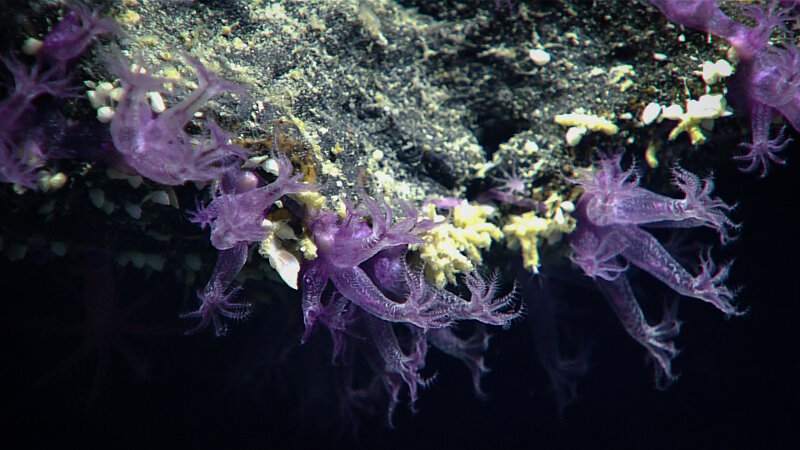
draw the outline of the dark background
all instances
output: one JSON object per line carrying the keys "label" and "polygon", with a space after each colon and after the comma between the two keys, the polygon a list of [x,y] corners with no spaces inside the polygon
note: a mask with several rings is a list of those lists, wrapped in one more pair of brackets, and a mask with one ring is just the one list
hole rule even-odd
{"label": "dark background", "polygon": [[[590,370],[578,382],[579,398],[560,419],[545,375],[536,358],[528,321],[518,321],[506,332],[495,330],[487,361],[492,370],[483,383],[491,398],[486,402],[475,399],[466,370],[458,362],[431,352],[425,374],[438,377],[422,394],[417,415],[410,414],[405,402],[396,409],[394,430],[385,427],[385,402],[375,403],[375,416],[360,416],[359,420],[342,419],[335,387],[338,379],[329,362],[330,342],[327,334],[317,331],[310,343],[300,348],[300,306],[298,293],[278,289],[275,303],[258,305],[251,320],[233,326],[228,337],[215,338],[209,330],[196,336],[181,336],[191,323],[178,320],[190,292],[169,270],[145,276],[142,271],[110,265],[102,252],[57,258],[34,254],[19,262],[0,261],[4,352],[1,420],[23,443],[81,444],[117,447],[223,447],[512,448],[793,448],[800,400],[798,351],[800,307],[796,210],[800,164],[797,148],[788,148],[789,166],[773,170],[765,180],[739,173],[731,163],[717,169],[717,193],[726,200],[740,201],[734,218],[745,223],[740,239],[715,256],[736,256],[730,284],[742,287],[738,302],[750,308],[747,316],[727,320],[709,305],[688,298],[681,301],[679,315],[684,324],[677,342],[683,351],[674,361],[680,380],[664,392],[654,388],[651,367],[644,363],[644,350],[626,336],[610,309],[596,292],[578,285],[562,289],[565,300],[575,311],[573,325],[591,346]],[[636,276],[640,299],[653,321],[658,319],[658,304],[667,289]],[[117,317],[112,313],[141,303],[140,309],[111,329],[87,321],[87,317]],[[118,309],[87,315],[88,298],[109,298]],[[244,292],[275,291],[275,285],[248,282]],[[77,357],[88,329],[90,341],[97,343],[85,357]]]}

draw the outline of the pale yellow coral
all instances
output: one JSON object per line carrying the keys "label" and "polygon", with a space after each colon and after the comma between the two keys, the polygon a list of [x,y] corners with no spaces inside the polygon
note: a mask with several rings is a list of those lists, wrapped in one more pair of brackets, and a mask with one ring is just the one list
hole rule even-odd
{"label": "pale yellow coral", "polygon": [[618,127],[611,121],[593,114],[589,114],[580,109],[573,113],[561,114],[555,116],[554,121],[558,124],[571,127],[581,127],[585,128],[589,131],[595,131],[602,132],[607,135],[615,135],[618,131]]}
{"label": "pale yellow coral", "polygon": [[687,106],[685,114],[679,105],[674,105],[665,110],[664,118],[679,120],[679,124],[669,133],[668,140],[674,140],[684,132],[689,135],[690,140],[693,145],[700,145],[704,143],[706,138],[702,130],[701,126],[710,130],[713,126],[713,119],[730,116],[733,113],[728,109],[725,97],[721,94],[708,94],[700,97],[696,100],[691,99],[687,100]]}
{"label": "pale yellow coral", "polygon": [[306,260],[312,260],[318,258],[317,246],[310,237],[304,235],[299,242],[298,249]]}
{"label": "pale yellow coral", "polygon": [[[425,263],[425,274],[427,279],[438,287],[442,287],[449,283],[456,283],[456,273],[468,273],[474,270],[475,266],[482,263],[481,250],[489,248],[493,240],[498,240],[502,238],[502,231],[495,225],[487,221],[496,211],[494,207],[486,205],[470,205],[466,201],[454,208],[451,221],[442,224],[425,233],[422,237],[425,242],[419,246],[420,257]],[[422,213],[429,219],[439,222],[446,221],[445,217],[436,213],[434,205],[427,205]]]}
{"label": "pale yellow coral", "polygon": [[521,215],[509,215],[509,221],[502,229],[507,239],[508,246],[512,249],[521,249],[523,258],[523,265],[527,269],[537,273],[540,265],[539,252],[539,246],[543,243],[553,243],[558,241],[563,233],[569,233],[575,228],[575,220],[568,214],[574,210],[574,205],[568,201],[562,201],[558,196],[554,194],[544,202],[548,209],[545,214],[540,215],[533,211],[528,212]]}
{"label": "pale yellow coral", "polygon": [[306,191],[294,194],[293,193],[293,198],[302,204],[315,209],[322,209],[325,205],[327,201],[327,198],[315,191]]}

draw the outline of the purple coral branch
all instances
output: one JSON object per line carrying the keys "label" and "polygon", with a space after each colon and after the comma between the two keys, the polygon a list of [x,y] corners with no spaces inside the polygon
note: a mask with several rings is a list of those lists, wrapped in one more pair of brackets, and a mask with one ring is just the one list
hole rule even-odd
{"label": "purple coral branch", "polygon": [[778,156],[779,152],[783,151],[793,139],[785,136],[786,126],[782,127],[776,138],[769,140],[769,131],[773,113],[771,107],[759,104],[754,106],[751,111],[752,133],[752,143],[743,143],[739,145],[747,150],[747,154],[734,156],[734,160],[746,163],[740,170],[749,173],[760,169],[759,177],[764,178],[767,174],[771,163],[785,166],[786,160]]}
{"label": "purple coral branch", "polygon": [[367,324],[371,337],[383,363],[382,370],[383,374],[382,378],[386,387],[390,394],[390,403],[387,413],[388,421],[391,426],[393,413],[399,398],[399,392],[403,383],[408,387],[411,410],[415,411],[415,404],[418,399],[418,387],[425,387],[431,382],[432,378],[426,379],[418,372],[424,368],[427,351],[427,341],[420,329],[412,329],[413,339],[411,352],[407,355],[401,348],[391,324],[368,316]]}
{"label": "purple coral branch", "polygon": [[676,166],[673,172],[675,185],[684,193],[684,199],[674,199],[651,192],[639,186],[639,178],[633,167],[623,171],[620,163],[622,154],[600,157],[596,171],[585,171],[576,182],[585,189],[576,208],[577,229],[572,237],[572,259],[588,277],[593,278],[630,335],[648,350],[657,363],[657,383],[669,382],[675,378],[671,371],[670,361],[677,353],[671,341],[677,335],[679,327],[674,311],[670,310],[661,324],[654,327],[648,324],[630,287],[626,273],[627,263],[636,266],[659,280],[676,293],[710,303],[728,316],[743,314],[733,304],[734,292],[724,285],[728,275],[730,264],[725,264],[718,269],[710,257],[710,250],[700,257],[700,274],[693,275],[678,262],[654,236],[639,226],[655,226],[684,228],[707,226],[715,229],[724,243],[730,239],[729,231],[739,228],[726,215],[734,208],[717,198],[712,198],[713,184],[711,177],[702,180],[695,175]]}
{"label": "purple coral branch", "polygon": [[90,10],[87,6],[80,2],[76,1],[62,18],[44,38],[42,44],[37,53],[37,57],[47,60],[53,66],[59,68],[59,72],[66,73],[67,66],[81,56],[88,48],[94,39],[103,34],[114,34],[118,36],[125,36],[115,21],[109,18],[101,18],[99,9]]}
{"label": "purple coral branch", "polygon": [[737,93],[751,119],[752,142],[740,144],[749,152],[733,159],[746,162],[741,171],[752,172],[761,168],[760,177],[765,177],[769,168],[769,163],[784,164],[786,160],[775,155],[784,149],[789,139],[783,140],[783,129],[776,139],[769,140],[768,135],[773,112],[778,111],[796,130],[800,130],[800,53],[793,42],[783,42],[778,46],[769,44],[774,29],[786,30],[785,22],[798,20],[792,9],[798,4],[792,0],[771,1],[769,6],[747,5],[741,9],[756,25],[750,27],[735,21],[726,15],[718,6],[719,0],[649,0],[670,20],[688,27],[703,31],[727,40],[736,51],[740,62],[732,81],[732,92]]}
{"label": "purple coral branch", "polygon": [[202,291],[198,291],[199,307],[196,311],[181,314],[180,318],[199,318],[201,322],[194,328],[190,330],[185,334],[195,334],[213,323],[217,337],[227,334],[228,327],[225,319],[237,321],[245,319],[251,313],[251,305],[247,303],[235,303],[234,299],[241,289],[241,286],[230,287],[234,279],[242,269],[247,260],[248,249],[246,243],[240,243],[232,248],[218,252],[219,256],[210,280]]}
{"label": "purple coral branch", "polygon": [[[358,347],[370,354],[378,353],[377,358],[369,358],[389,397],[388,419],[390,424],[403,386],[408,387],[412,410],[418,395],[418,388],[430,382],[418,373],[424,366],[428,343],[463,361],[472,373],[476,392],[481,395],[480,378],[487,370],[481,356],[488,342],[485,333],[466,340],[457,337],[447,328],[459,320],[474,320],[488,324],[505,326],[520,314],[520,309],[514,308],[515,290],[506,295],[498,295],[499,280],[497,273],[487,280],[476,273],[466,275],[464,281],[470,293],[469,300],[426,282],[423,271],[410,268],[406,261],[409,245],[423,242],[418,234],[439,224],[426,220],[419,220],[417,211],[408,204],[399,203],[405,214],[403,218],[395,218],[387,201],[370,198],[362,188],[362,206],[348,205],[345,217],[322,211],[313,211],[306,217],[317,247],[317,258],[305,263],[302,279],[302,306],[305,331],[301,342],[306,342],[317,325],[322,324],[330,330],[333,339],[334,357],[341,355],[350,337],[360,337]],[[400,345],[394,330],[398,327],[407,327],[411,335],[410,347]],[[333,288],[334,295],[324,304],[323,295],[330,283]],[[359,323],[367,327],[367,333],[358,333]],[[412,348],[406,353],[402,348]]]}
{"label": "purple coral branch", "polygon": [[484,354],[488,349],[490,337],[484,326],[480,326],[476,332],[471,336],[465,339],[460,338],[449,328],[428,330],[427,335],[431,345],[443,352],[462,361],[467,367],[471,374],[474,389],[477,396],[483,399],[487,398],[487,395],[481,386],[481,378],[491,370],[486,367],[484,360]]}
{"label": "purple coral branch", "polygon": [[629,264],[620,262],[619,256],[623,249],[623,242],[613,232],[605,234],[599,238],[594,233],[586,232],[576,235],[573,241],[570,260],[581,268],[586,275],[593,279],[600,278],[611,282],[627,270]]}
{"label": "purple coral branch", "polygon": [[184,54],[185,58],[198,74],[199,86],[179,103],[158,114],[151,111],[147,96],[149,91],[163,91],[162,80],[142,71],[141,64],[136,71],[131,71],[127,60],[118,52],[113,56],[108,57],[109,67],[121,80],[126,93],[116,107],[110,128],[114,145],[130,167],[146,178],[167,185],[181,185],[188,181],[211,181],[219,178],[248,155],[248,151],[228,142],[230,137],[208,118],[207,123],[208,134],[206,139],[198,139],[188,134],[183,128],[209,99],[224,92],[242,92],[243,88],[217,78],[197,59]]}
{"label": "purple coral branch", "polygon": [[677,375],[672,373],[671,362],[679,353],[672,341],[679,334],[680,323],[677,319],[677,307],[670,308],[658,325],[652,326],[648,324],[626,277],[621,277],[613,281],[598,280],[598,287],[604,295],[628,334],[641,345],[646,348],[650,357],[655,361],[656,383],[658,388],[665,388],[677,379]]}
{"label": "purple coral branch", "polygon": [[251,172],[231,170],[226,173],[219,188],[212,191],[212,201],[207,205],[198,204],[196,211],[190,213],[190,220],[202,228],[211,227],[211,242],[219,251],[231,248],[240,242],[251,243],[261,241],[266,235],[262,223],[271,206],[283,196],[313,190],[312,184],[300,182],[302,174],[293,175],[292,165],[287,156],[273,150],[272,155],[278,166],[278,177],[272,182],[259,187],[254,186],[258,181]]}

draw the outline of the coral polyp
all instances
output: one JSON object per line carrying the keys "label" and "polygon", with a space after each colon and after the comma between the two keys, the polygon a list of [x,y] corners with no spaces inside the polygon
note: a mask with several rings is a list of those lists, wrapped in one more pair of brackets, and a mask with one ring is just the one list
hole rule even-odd
{"label": "coral polyp", "polygon": [[695,298],[711,304],[728,316],[743,314],[733,303],[734,291],[725,286],[731,263],[722,264],[718,269],[710,256],[710,249],[700,255],[700,272],[693,275],[669,253],[646,228],[688,228],[704,226],[714,229],[724,243],[730,239],[730,233],[739,227],[726,215],[734,208],[720,199],[711,197],[713,183],[710,177],[702,180],[697,176],[677,166],[673,170],[675,186],[684,193],[684,199],[675,199],[652,192],[639,185],[640,176],[634,164],[626,170],[621,168],[622,152],[613,155],[600,157],[594,169],[585,171],[574,181],[584,189],[576,210],[577,228],[570,238],[572,245],[571,260],[593,279],[612,307],[630,336],[646,348],[656,363],[656,378],[659,385],[667,384],[676,378],[671,368],[671,361],[677,354],[672,340],[677,336],[679,327],[673,308],[668,308],[661,323],[655,326],[649,325],[629,283],[627,273],[629,266],[634,266],[654,277],[679,295]]}

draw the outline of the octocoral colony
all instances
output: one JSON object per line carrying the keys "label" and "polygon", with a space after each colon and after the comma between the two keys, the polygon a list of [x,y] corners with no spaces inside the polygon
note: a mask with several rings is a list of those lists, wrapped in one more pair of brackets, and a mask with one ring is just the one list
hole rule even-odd
{"label": "octocoral colony", "polygon": [[[489,336],[486,325],[507,327],[524,311],[515,282],[501,283],[500,271],[484,268],[482,254],[495,241],[505,240],[526,271],[536,273],[548,263],[539,253],[547,244],[569,246],[569,260],[596,284],[630,335],[654,361],[657,384],[662,387],[676,379],[671,362],[678,352],[673,342],[680,329],[675,306],[668,306],[661,322],[651,326],[632,291],[629,267],[638,267],[679,295],[705,301],[729,316],[743,314],[733,302],[735,292],[725,285],[731,263],[714,263],[710,249],[701,251],[696,270],[682,263],[651,233],[651,229],[707,227],[715,231],[723,245],[734,239],[739,226],[729,216],[734,207],[712,195],[713,182],[674,165],[671,179],[684,198],[667,197],[641,186],[643,169],[634,164],[624,170],[623,152],[598,155],[591,167],[563,180],[583,192],[570,198],[566,188],[541,200],[526,177],[527,162],[494,164],[505,177],[469,200],[455,197],[428,199],[419,211],[412,203],[368,194],[369,183],[358,181],[358,203],[341,194],[338,203],[321,196],[312,176],[294,170],[298,163],[276,141],[267,152],[244,147],[242,136],[224,129],[204,111],[210,99],[232,93],[241,102],[249,101],[247,86],[224,81],[196,56],[182,55],[199,81],[182,100],[167,108],[161,97],[170,95],[174,79],[156,76],[160,68],[146,67],[141,57],[130,60],[112,43],[98,60],[118,80],[106,88],[93,83],[92,100],[101,123],[82,124],[64,118],[56,105],[75,100],[80,92],[72,79],[76,63],[99,37],[125,42],[128,37],[115,22],[75,2],[42,40],[26,43],[27,57],[1,56],[11,80],[0,103],[0,182],[9,184],[18,195],[32,196],[64,186],[66,175],[58,171],[60,160],[99,162],[131,177],[142,177],[154,186],[201,187],[207,197],[186,213],[189,220],[208,232],[218,259],[206,287],[197,290],[198,309],[181,316],[200,321],[189,333],[199,332],[212,325],[217,337],[228,333],[230,323],[245,319],[253,311],[236,279],[248,261],[254,243],[288,285],[300,291],[305,343],[319,327],[330,331],[334,360],[352,363],[356,349],[374,371],[374,385],[381,385],[388,399],[389,424],[404,386],[413,409],[421,388],[431,380],[422,374],[429,345],[463,362],[471,372],[475,393],[482,395],[481,378],[488,370],[483,361]],[[780,114],[795,130],[800,130],[800,52],[788,41],[773,46],[769,37],[795,19],[793,1],[772,2],[768,7],[746,6],[740,11],[756,25],[749,27],[727,16],[713,0],[650,0],[669,20],[689,28],[706,32],[728,41],[739,61],[730,86],[740,105],[735,111],[751,118],[752,140],[741,144],[746,153],[734,156],[745,172],[758,171],[763,178],[772,164],[785,164],[786,129],[771,133],[773,117]],[[64,142],[77,128],[98,138],[79,149]],[[455,333],[455,324],[473,320],[472,336]],[[37,119],[61,125],[61,133],[48,134]],[[497,2],[505,14],[513,14],[512,2]],[[437,215],[436,210],[450,210],[450,216]],[[194,120],[205,114],[204,124]]]}

